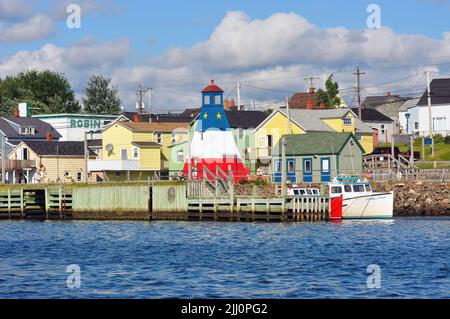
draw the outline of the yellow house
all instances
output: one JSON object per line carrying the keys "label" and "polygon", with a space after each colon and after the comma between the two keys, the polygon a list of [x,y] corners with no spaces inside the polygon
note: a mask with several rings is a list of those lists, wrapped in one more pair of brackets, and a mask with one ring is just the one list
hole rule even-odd
{"label": "yellow house", "polygon": [[127,178],[135,180],[148,178],[160,173],[168,173],[169,165],[169,146],[173,144],[187,140],[187,123],[145,122],[116,121],[104,129],[102,133],[102,156],[101,160],[89,162],[89,170],[93,172],[101,172],[104,174],[97,174],[98,178],[110,180]]}
{"label": "yellow house", "polygon": [[[34,162],[34,169],[25,171],[14,171],[8,172],[8,180],[13,183],[17,182],[34,183],[61,183],[84,182],[86,169],[84,142],[58,142],[54,141],[50,142],[44,141],[23,141],[14,148],[8,155],[8,159],[13,160],[25,160]],[[88,149],[88,155],[89,159],[95,159],[96,155],[92,150]],[[88,181],[92,178],[88,175]]]}
{"label": "yellow house", "polygon": [[[274,111],[271,115],[254,130],[255,140],[255,144],[252,154],[257,157],[260,163],[259,167],[268,167],[268,161],[273,146],[277,145],[282,136],[288,134],[304,134],[307,132],[350,132],[354,134],[365,150],[366,154],[373,153],[373,138],[372,129],[359,120],[356,114],[347,108],[331,109],[316,109],[312,110],[300,109],[289,110],[289,116],[286,109],[283,108]],[[288,116],[291,123],[289,127]]]}

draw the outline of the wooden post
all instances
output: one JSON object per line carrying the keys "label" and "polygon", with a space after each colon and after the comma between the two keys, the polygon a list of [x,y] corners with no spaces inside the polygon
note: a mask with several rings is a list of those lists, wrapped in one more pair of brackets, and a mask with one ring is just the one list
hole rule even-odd
{"label": "wooden post", "polygon": [[58,196],[59,210],[59,214],[61,221],[62,219],[62,190],[60,187],[58,191]]}
{"label": "wooden post", "polygon": [[410,153],[411,151],[410,158],[410,163],[413,167],[414,163],[414,136],[415,135],[411,134],[410,139],[411,148]]}
{"label": "wooden post", "polygon": [[24,216],[24,205],[25,207],[24,198],[24,191],[22,188],[20,192],[20,199],[21,207],[20,205],[21,211],[21,217],[23,220]]}
{"label": "wooden post", "polygon": [[8,188],[8,218],[11,219],[11,190],[12,189]]}
{"label": "wooden post", "polygon": [[282,137],[281,141],[282,147],[282,164],[281,162],[282,168],[282,177],[281,181],[282,187],[282,195],[283,199],[285,197],[287,193],[286,186],[287,182],[286,169],[286,153],[285,155],[286,149],[285,151],[286,145],[286,141],[285,137]]}
{"label": "wooden post", "polygon": [[422,157],[421,155],[422,161],[425,161],[426,160],[425,151],[425,139],[426,138],[422,137]]}
{"label": "wooden post", "polygon": [[49,218],[49,207],[50,209],[49,200],[49,189],[47,188],[45,188],[45,211],[47,221]]}

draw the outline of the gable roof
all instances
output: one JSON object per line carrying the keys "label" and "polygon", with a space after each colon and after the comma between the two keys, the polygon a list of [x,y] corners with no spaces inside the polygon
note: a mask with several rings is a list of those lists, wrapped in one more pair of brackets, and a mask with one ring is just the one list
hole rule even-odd
{"label": "gable roof", "polygon": [[[431,99],[432,105],[445,104],[450,104],[450,78],[443,79],[433,79],[430,85]],[[417,105],[421,106],[428,105],[428,93],[426,90],[419,101]]]}
{"label": "gable roof", "polygon": [[186,130],[188,128],[188,124],[186,123],[159,122],[158,122],[118,122],[114,124],[121,125],[129,129],[134,132],[171,132],[178,129],[182,129]]}
{"label": "gable roof", "polygon": [[[84,142],[79,142],[67,141],[63,142],[55,141],[51,142],[43,141],[23,141],[18,145],[19,147],[22,143],[26,145],[35,153],[39,156],[84,156]],[[89,156],[97,156],[92,150],[88,148],[89,152]]]}
{"label": "gable roof", "polygon": [[[361,150],[363,154],[365,152],[363,148],[352,133],[322,132],[310,132],[306,134],[285,135],[286,143],[286,156],[319,155],[326,155],[339,154],[343,149],[351,138]],[[281,156],[281,147],[282,138],[274,148],[274,156]]]}
{"label": "gable roof", "polygon": [[[62,136],[49,124],[37,118],[25,117],[2,117],[0,120],[0,129],[8,138],[19,139],[24,139],[28,140],[33,139],[46,139],[48,131],[52,133],[53,139],[58,139]],[[14,129],[14,125],[25,127],[35,127],[35,135],[22,135]]]}
{"label": "gable roof", "polygon": [[363,102],[362,101],[362,106],[367,107],[373,107],[382,105],[388,103],[389,100],[399,101],[403,101],[406,100],[398,95],[383,95],[381,96],[367,96]]}
{"label": "gable roof", "polygon": [[[172,113],[160,114],[151,114],[152,121],[157,122],[188,123],[194,119],[198,113],[193,108],[192,111],[186,111],[182,113],[176,113],[170,114]],[[121,114],[129,120],[133,122],[134,116],[138,113],[134,112],[125,112]],[[149,115],[144,113],[141,117],[141,122],[149,122]]]}
{"label": "gable roof", "polygon": [[313,93],[301,92],[297,92],[292,95],[292,96],[289,102],[289,104],[290,108],[295,109],[306,109],[307,105],[307,103],[311,98],[314,102],[314,108],[319,108],[319,103],[317,103],[318,94],[317,92]]}
{"label": "gable roof", "polygon": [[244,128],[242,129],[256,128],[260,124],[267,118],[267,114],[261,111],[242,111],[234,110],[232,111],[224,111],[227,117],[229,122],[230,128]]}
{"label": "gable roof", "polygon": [[[362,114],[361,112],[363,122],[393,122],[393,120],[375,109],[362,108]],[[358,108],[352,108],[352,110],[355,114],[358,113]]]}
{"label": "gable roof", "polygon": [[202,93],[215,92],[224,92],[221,88],[214,83],[216,81],[212,80],[211,80],[210,84],[205,88],[202,91]]}
{"label": "gable roof", "polygon": [[411,108],[416,107],[418,103],[420,99],[421,98],[413,98],[403,103],[401,107],[399,108],[399,112],[404,112]]}

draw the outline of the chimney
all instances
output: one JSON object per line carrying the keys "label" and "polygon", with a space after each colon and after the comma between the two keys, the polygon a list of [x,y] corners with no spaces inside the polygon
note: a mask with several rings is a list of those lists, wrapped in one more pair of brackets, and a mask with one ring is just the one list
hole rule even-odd
{"label": "chimney", "polygon": [[20,113],[19,109],[15,109],[14,112],[14,117],[20,117]]}
{"label": "chimney", "polygon": [[315,92],[315,88],[311,87],[310,89],[309,87],[308,93],[310,94],[314,94]]}
{"label": "chimney", "polygon": [[325,103],[321,102],[319,106],[320,109],[325,109]]}
{"label": "chimney", "polygon": [[141,122],[141,115],[139,113],[135,113],[137,114],[134,114],[133,118],[133,122]]}
{"label": "chimney", "polygon": [[313,110],[314,108],[314,104],[315,104],[313,100],[309,99],[306,104],[306,109],[309,110]]}
{"label": "chimney", "polygon": [[392,96],[392,92],[390,91],[388,91],[387,94],[388,97]]}
{"label": "chimney", "polygon": [[53,136],[51,132],[47,132],[46,135],[46,139],[48,143],[49,141],[49,143],[53,141]]}
{"label": "chimney", "polygon": [[226,99],[224,101],[224,109],[226,110],[230,110],[231,103],[230,100]]}

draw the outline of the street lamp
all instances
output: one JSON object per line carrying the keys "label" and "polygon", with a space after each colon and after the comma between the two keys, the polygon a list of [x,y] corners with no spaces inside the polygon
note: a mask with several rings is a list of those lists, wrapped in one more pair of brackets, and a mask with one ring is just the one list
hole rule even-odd
{"label": "street lamp", "polygon": [[407,112],[406,114],[405,112],[406,121],[407,119],[406,128],[407,134],[409,134],[409,120],[411,116],[411,114]]}

